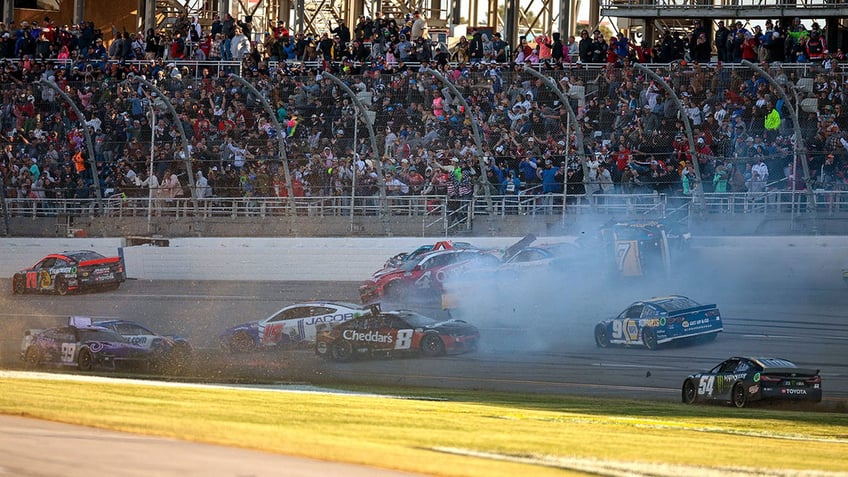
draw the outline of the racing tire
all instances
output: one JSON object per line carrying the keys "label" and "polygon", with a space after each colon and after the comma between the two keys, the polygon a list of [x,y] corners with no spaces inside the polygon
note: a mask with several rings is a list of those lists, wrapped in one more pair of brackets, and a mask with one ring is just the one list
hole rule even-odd
{"label": "racing tire", "polygon": [[694,382],[687,379],[684,383],[682,389],[682,402],[686,404],[694,404],[697,399],[697,390]]}
{"label": "racing tire", "polygon": [[40,367],[42,358],[41,351],[37,348],[32,346],[27,349],[25,356],[25,369],[35,369]]}
{"label": "racing tire", "polygon": [[91,353],[88,349],[82,349],[79,353],[77,360],[78,368],[81,371],[89,371],[93,370],[94,366],[94,359]]}
{"label": "racing tire", "polygon": [[347,362],[351,361],[353,354],[353,348],[350,342],[343,340],[339,340],[331,345],[330,353],[333,359],[338,362]]}
{"label": "racing tire", "polygon": [[610,344],[609,336],[607,328],[604,324],[600,323],[596,325],[594,334],[596,346],[599,348],[607,348]]}
{"label": "racing tire", "polygon": [[656,333],[652,328],[644,328],[642,334],[643,332],[643,342],[645,346],[648,350],[656,350],[658,346],[657,340]]}
{"label": "racing tire", "polygon": [[229,346],[229,351],[232,353],[245,353],[251,351],[255,346],[254,340],[247,333],[243,332],[239,332],[232,336],[228,344]]}
{"label": "racing tire", "polygon": [[13,294],[23,295],[25,291],[26,287],[25,281],[25,277],[19,275],[15,275],[12,282],[12,290]]}
{"label": "racing tire", "polygon": [[748,398],[744,387],[742,383],[737,383],[732,387],[731,398],[731,403],[737,408],[744,408],[748,402]]}
{"label": "racing tire", "polygon": [[67,295],[69,291],[66,280],[63,276],[56,277],[55,289],[57,294],[63,296]]}
{"label": "racing tire", "polygon": [[443,356],[445,353],[445,346],[443,340],[438,335],[432,334],[428,334],[423,337],[420,344],[421,354],[427,357],[432,357]]}

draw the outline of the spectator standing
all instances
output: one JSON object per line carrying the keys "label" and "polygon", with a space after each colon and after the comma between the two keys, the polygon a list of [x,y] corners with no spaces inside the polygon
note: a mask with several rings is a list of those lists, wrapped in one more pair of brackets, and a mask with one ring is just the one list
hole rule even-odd
{"label": "spectator standing", "polygon": [[428,41],[429,37],[429,33],[427,24],[420,11],[414,11],[414,18],[412,28],[410,32],[410,37],[411,41],[416,42],[423,39]]}
{"label": "spectator standing", "polygon": [[227,61],[232,60],[232,54],[231,43],[236,34],[236,23],[234,18],[228,13],[227,13],[222,23],[223,42],[221,46],[221,50],[222,60]]}
{"label": "spectator standing", "polygon": [[230,40],[230,51],[229,56],[232,60],[241,61],[250,53],[250,41],[243,31],[240,27],[236,27],[234,36]]}

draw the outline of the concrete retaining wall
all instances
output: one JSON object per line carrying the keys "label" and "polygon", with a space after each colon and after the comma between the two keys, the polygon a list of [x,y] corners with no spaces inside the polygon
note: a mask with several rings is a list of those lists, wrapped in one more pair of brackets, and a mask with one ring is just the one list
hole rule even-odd
{"label": "concrete retaining wall", "polygon": [[[147,245],[127,246],[127,240],[118,238],[42,239],[22,238],[0,238],[0,277],[10,277],[17,270],[31,265],[48,253],[77,249],[91,249],[107,255],[123,252],[129,278],[142,279],[262,280],[327,280],[360,281],[379,269],[391,255],[412,250],[423,244],[436,242],[439,238],[403,238],[170,238],[168,248]],[[750,276],[772,275],[783,276],[792,271],[785,264],[789,258],[803,264],[820,263],[818,267],[824,277],[835,277],[848,262],[848,237],[823,237],[794,236],[790,237],[695,237],[692,251],[714,265],[718,274],[726,263],[748,264]],[[506,247],[517,241],[520,237],[478,238],[466,239],[479,247]],[[537,242],[553,242],[572,241],[573,237],[546,237]]]}

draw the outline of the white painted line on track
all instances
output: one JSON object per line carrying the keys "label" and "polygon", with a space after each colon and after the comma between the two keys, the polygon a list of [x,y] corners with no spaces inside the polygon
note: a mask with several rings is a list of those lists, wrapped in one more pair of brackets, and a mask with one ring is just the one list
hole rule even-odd
{"label": "white painted line on track", "polygon": [[652,369],[666,369],[673,370],[680,369],[679,367],[667,366],[658,366],[651,364],[646,364],[642,365],[638,364],[618,363],[592,363],[593,366],[601,367],[616,368],[644,368],[649,367]]}

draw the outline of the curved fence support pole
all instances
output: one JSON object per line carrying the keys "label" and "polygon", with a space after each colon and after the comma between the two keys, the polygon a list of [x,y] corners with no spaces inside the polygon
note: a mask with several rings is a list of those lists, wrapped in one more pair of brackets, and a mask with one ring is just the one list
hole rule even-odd
{"label": "curved fence support pole", "polygon": [[196,222],[198,219],[198,208],[197,193],[190,153],[185,131],[182,123],[177,112],[168,98],[161,90],[149,81],[136,75],[129,78],[123,82],[129,82],[136,81],[144,84],[161,98],[172,116],[174,122],[180,135],[182,150],[183,148],[183,157],[188,178],[188,181],[192,197],[194,216]]}
{"label": "curved fence support pole", "polygon": [[367,128],[369,135],[373,154],[377,170],[377,178],[380,196],[381,206],[381,217],[386,235],[391,237],[391,229],[389,221],[390,213],[388,209],[388,202],[386,194],[386,189],[382,163],[377,145],[376,136],[373,127],[373,117],[368,114],[369,110],[362,103],[353,91],[342,81],[337,77],[323,70],[321,73],[322,77],[328,78],[339,87],[343,89],[353,102],[355,106],[359,111]]}
{"label": "curved fence support pole", "polygon": [[691,122],[688,116],[684,113],[684,109],[682,103],[673,88],[660,76],[639,63],[635,63],[634,67],[641,72],[649,76],[667,92],[668,92],[678,109],[686,131],[688,143],[693,165],[693,169],[698,183],[697,194],[699,205],[704,206],[704,201],[703,182],[702,180],[698,156],[696,151]]}
{"label": "curved fence support pole", "polygon": [[102,195],[94,152],[93,143],[88,126],[85,122],[85,116],[75,103],[55,82],[46,80],[40,80],[39,84],[47,87],[58,93],[69,105],[74,111],[82,125],[86,141],[87,152],[89,157],[89,161],[92,172],[92,180],[94,184],[96,198],[99,210],[103,211]]}
{"label": "curved fence support pole", "polygon": [[290,231],[294,233],[296,221],[294,219],[296,213],[296,209],[291,177],[286,148],[286,143],[285,139],[286,129],[282,127],[273,109],[267,99],[251,84],[242,77],[235,74],[230,74],[229,77],[236,80],[250,91],[259,101],[268,115],[270,116],[277,132],[279,158],[284,170],[288,199],[290,220]]}
{"label": "curved fence support pole", "polygon": [[[816,209],[815,204],[815,195],[813,191],[813,182],[810,173],[805,146],[796,109],[793,107],[788,107],[793,123],[793,130],[795,137],[795,141],[793,151],[793,172],[800,160],[807,194],[807,210],[811,212],[813,234],[818,234]],[[785,91],[779,83],[767,72],[758,66],[747,60],[742,60],[741,63],[758,73],[766,79],[775,90],[786,105],[795,105],[789,99]]]}
{"label": "curved fence support pole", "polygon": [[[581,126],[578,122],[577,117],[567,97],[554,81],[549,77],[543,75],[532,68],[524,68],[523,71],[540,80],[552,91],[556,94],[560,101],[566,108],[571,121],[574,126],[576,146],[578,150],[578,156],[584,176],[584,180],[588,179],[589,172],[585,155],[584,140]],[[563,214],[566,209],[567,189],[568,183],[567,171],[563,171],[567,174],[563,177]],[[570,134],[569,130],[566,134]]]}
{"label": "curved fence support pole", "polygon": [[9,212],[8,206],[6,200],[6,188],[5,177],[0,173],[0,213],[2,213],[4,221],[4,235],[8,237],[11,235],[10,227]]}
{"label": "curved fence support pole", "polygon": [[450,89],[455,98],[459,100],[464,109],[466,118],[470,121],[476,147],[478,163],[481,173],[478,181],[484,190],[484,194],[489,222],[489,233],[494,236],[493,209],[492,199],[486,172],[487,168],[484,159],[482,147],[482,137],[476,119],[473,115],[469,106],[460,91],[440,73],[430,68],[421,68],[421,72],[431,74],[443,84]]}

